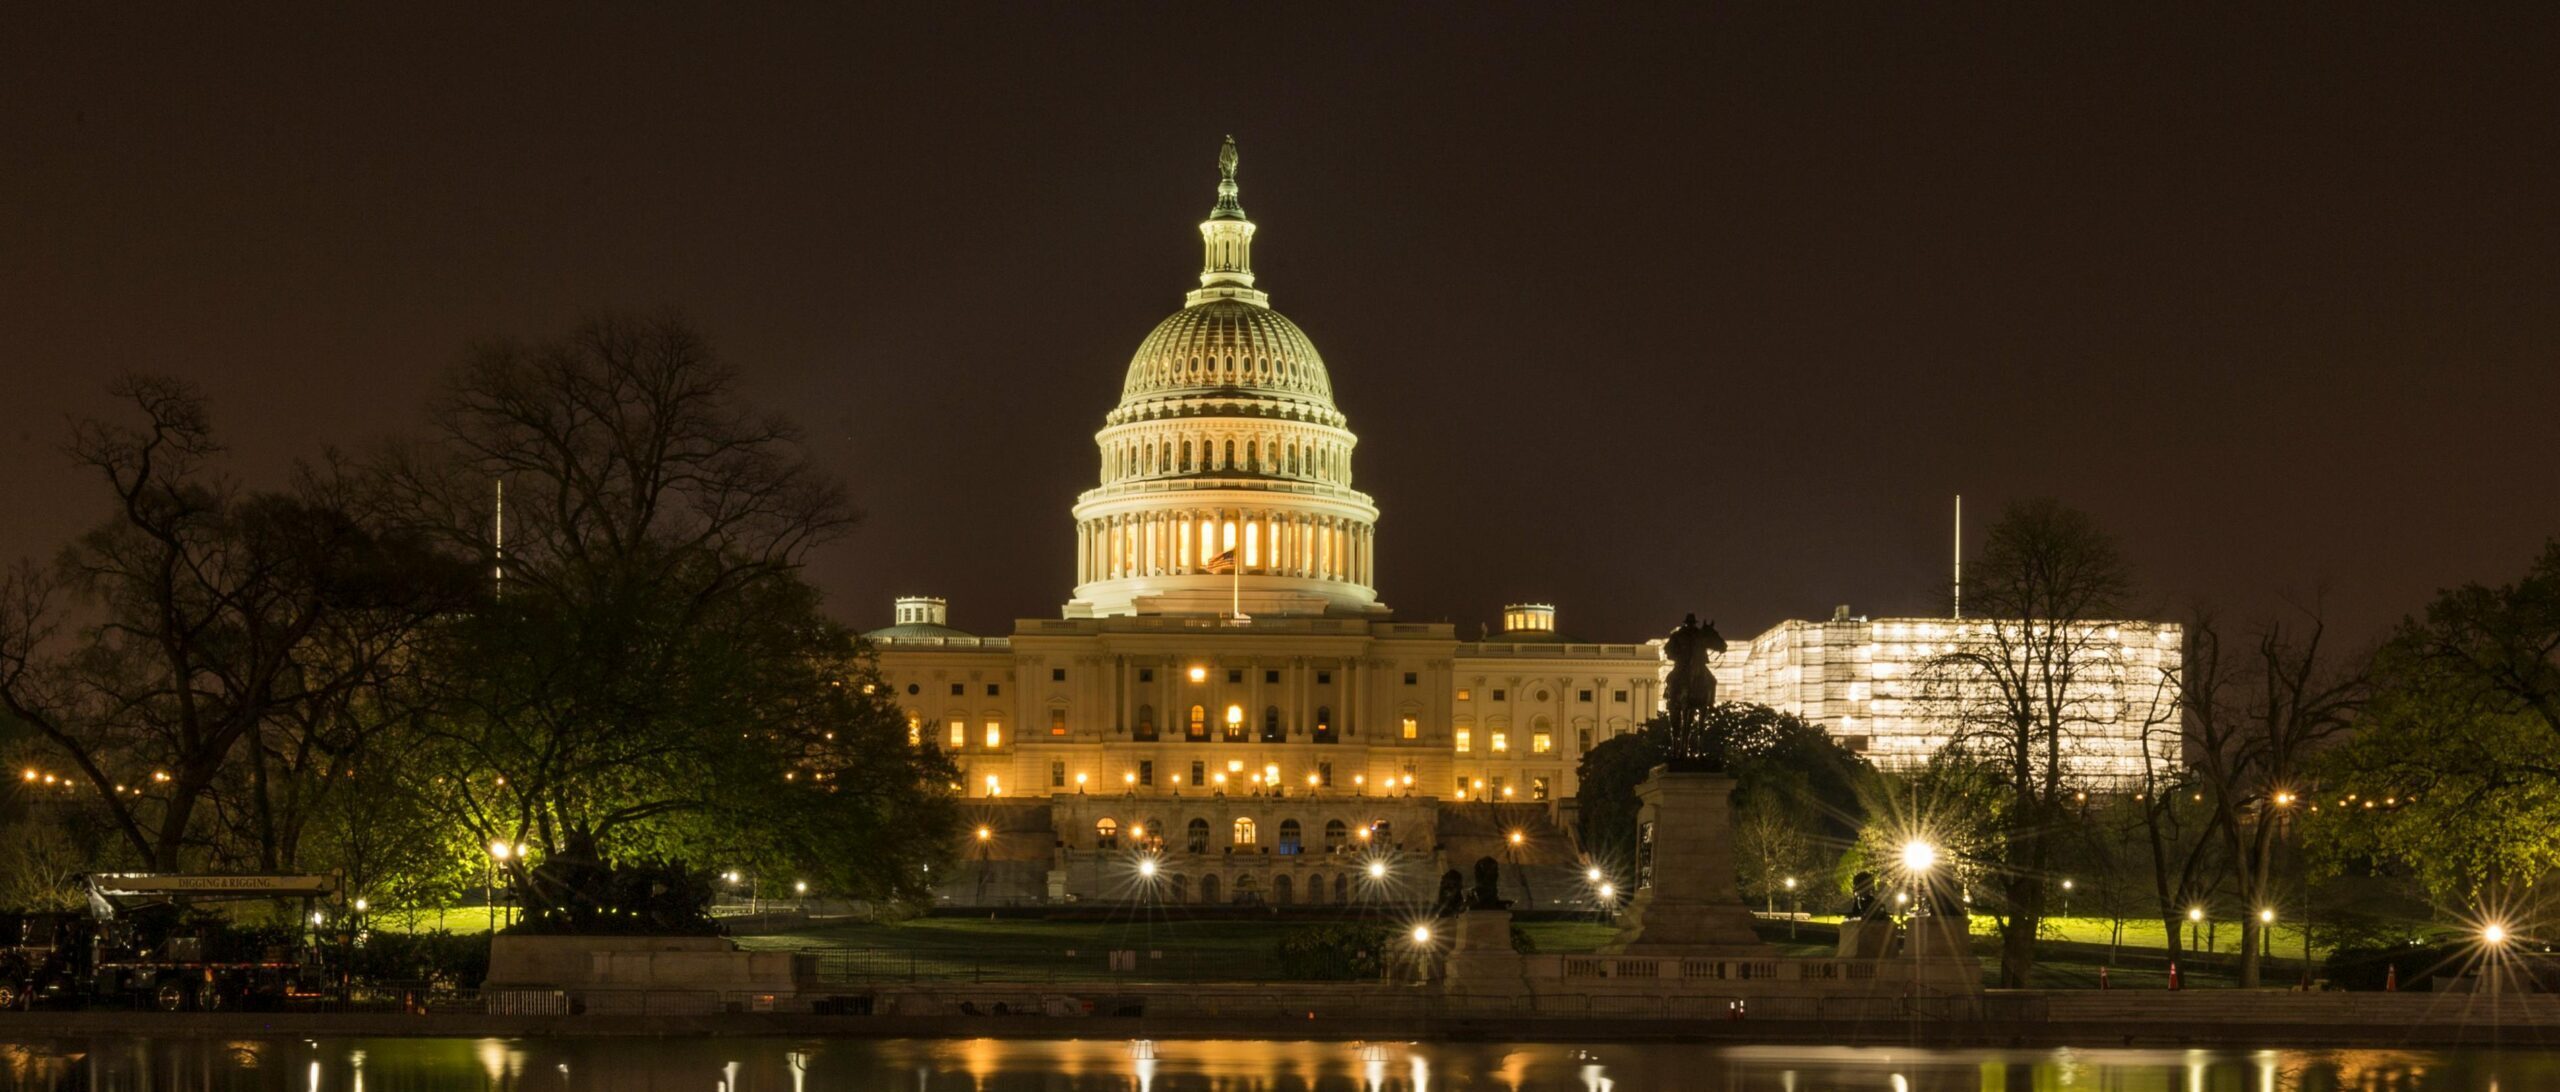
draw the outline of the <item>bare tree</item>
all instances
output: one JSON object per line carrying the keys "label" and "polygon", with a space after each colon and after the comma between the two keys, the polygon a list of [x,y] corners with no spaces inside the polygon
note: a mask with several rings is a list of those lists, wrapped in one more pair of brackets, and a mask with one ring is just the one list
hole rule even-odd
{"label": "bare tree", "polygon": [[2302,610],[2298,622],[2269,621],[2253,627],[2244,649],[2227,649],[2215,619],[2200,614],[2190,630],[2191,672],[2182,702],[2189,727],[2191,760],[2225,845],[2230,873],[2240,901],[2242,938],[2241,985],[2259,986],[2266,924],[2260,916],[2280,904],[2274,876],[2278,835],[2304,802],[2304,768],[2311,755],[2348,730],[2364,701],[2366,678],[2362,668],[2341,666],[2333,654],[2324,658],[2325,623],[2316,607]]}
{"label": "bare tree", "polygon": [[1998,845],[2001,904],[2001,984],[2012,988],[2028,986],[2048,894],[2048,877],[2077,787],[2066,762],[2085,732],[2117,723],[2126,672],[2121,642],[2104,623],[2121,617],[2131,590],[2131,576],[2114,540],[2091,517],[2048,498],[2011,505],[1991,527],[1983,560],[1974,568],[1967,598],[1980,620],[1959,621],[1957,638],[1927,665],[1920,700],[1957,725],[1955,743],[1998,766],[2011,799]]}
{"label": "bare tree", "polygon": [[[263,867],[278,867],[286,857],[265,768],[270,732],[295,718],[298,707],[360,685],[316,640],[356,616],[411,597],[414,584],[381,570],[382,545],[344,512],[312,492],[245,492],[208,468],[217,452],[202,397],[172,379],[127,378],[111,388],[139,422],[86,421],[76,428],[70,453],[110,487],[115,515],[66,549],[52,572],[22,565],[0,583],[0,705],[50,743],[88,785],[103,815],[138,860],[155,869],[177,869],[192,852],[239,856],[224,827],[248,831],[245,853]],[[422,610],[406,607],[386,612],[414,625]]]}

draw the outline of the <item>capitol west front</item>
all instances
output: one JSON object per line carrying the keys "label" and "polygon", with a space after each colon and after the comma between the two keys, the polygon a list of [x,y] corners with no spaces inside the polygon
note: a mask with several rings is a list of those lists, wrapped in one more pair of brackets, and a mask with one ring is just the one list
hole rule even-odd
{"label": "capitol west front", "polygon": [[900,599],[895,624],[867,635],[919,741],[938,742],[957,762],[973,819],[966,865],[941,888],[948,901],[976,904],[1126,897],[1132,847],[1159,848],[1158,897],[1188,902],[1306,904],[1383,897],[1376,883],[1434,883],[1440,870],[1487,856],[1543,869],[1574,863],[1554,807],[1569,796],[1581,751],[1640,725],[1658,703],[1654,646],[1563,641],[1549,606],[1511,606],[1499,636],[1461,641],[1450,624],[1395,621],[1375,590],[1376,505],[1353,485],[1357,436],[1333,401],[1331,378],[1312,341],[1256,288],[1250,260],[1256,227],[1241,210],[1230,154],[1203,237],[1201,284],[1141,342],[1097,438],[1097,481],[1074,505],[1075,587],[1059,618],[1020,619],[1009,637],[978,637],[950,628],[941,599]]}

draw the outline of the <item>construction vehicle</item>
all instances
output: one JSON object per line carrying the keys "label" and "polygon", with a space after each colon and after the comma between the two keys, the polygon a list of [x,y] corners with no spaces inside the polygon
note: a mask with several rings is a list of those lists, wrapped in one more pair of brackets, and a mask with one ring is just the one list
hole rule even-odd
{"label": "construction vehicle", "polygon": [[[333,985],[326,955],[328,924],[338,919],[336,878],[321,875],[111,873],[84,875],[88,913],[22,913],[0,927],[0,1008],[56,1003],[146,1007],[164,1011],[213,1010],[324,995]],[[247,930],[199,907],[202,903],[264,899],[301,899],[297,926],[284,930]]]}

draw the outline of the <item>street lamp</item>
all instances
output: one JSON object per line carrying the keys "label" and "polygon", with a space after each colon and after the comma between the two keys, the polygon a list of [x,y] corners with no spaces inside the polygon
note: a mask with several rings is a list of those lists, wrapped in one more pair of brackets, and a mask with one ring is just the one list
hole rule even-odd
{"label": "street lamp", "polygon": [[2063,895],[2063,917],[2070,918],[2069,902],[2075,887],[2075,881],[2066,877],[2060,884]]}
{"label": "street lamp", "polygon": [[2204,910],[2200,907],[2190,907],[2187,916],[2190,923],[2190,937],[2189,950],[2195,950],[2198,942],[2199,935],[2198,931],[2205,916]]}
{"label": "street lamp", "polygon": [[496,874],[501,864],[513,855],[511,846],[508,842],[494,840],[487,845],[489,857],[484,890],[484,899],[488,915],[488,929],[493,935],[497,927],[497,905],[495,899]]}
{"label": "street lamp", "polygon": [[1792,876],[1783,878],[1783,886],[1790,896],[1789,935],[1792,940],[1797,935],[1798,921],[1801,917],[1798,879]]}
{"label": "street lamp", "polygon": [[2503,923],[2492,921],[2483,926],[2481,930],[2481,938],[2487,944],[2493,947],[2502,947],[2509,939],[2509,931]]}

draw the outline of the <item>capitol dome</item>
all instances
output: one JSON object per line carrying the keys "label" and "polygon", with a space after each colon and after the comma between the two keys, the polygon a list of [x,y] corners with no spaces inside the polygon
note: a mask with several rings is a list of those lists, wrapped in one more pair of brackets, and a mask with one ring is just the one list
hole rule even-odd
{"label": "capitol dome", "polygon": [[1296,324],[1271,308],[1238,299],[1217,299],[1187,307],[1162,321],[1142,343],[1130,363],[1122,394],[1121,411],[1160,399],[1181,399],[1221,393],[1249,394],[1305,404],[1303,408],[1338,420],[1326,368],[1313,344]]}
{"label": "capitol dome", "polygon": [[1205,253],[1199,286],[1141,342],[1128,367],[1120,400],[1095,436],[1101,457],[1100,484],[1076,504],[1078,581],[1068,616],[1155,614],[1273,615],[1381,613],[1372,582],[1375,504],[1351,487],[1351,453],[1357,441],[1333,401],[1329,374],[1311,339],[1255,289],[1249,254],[1256,227],[1239,205],[1233,140],[1223,148],[1217,203],[1200,229]]}

